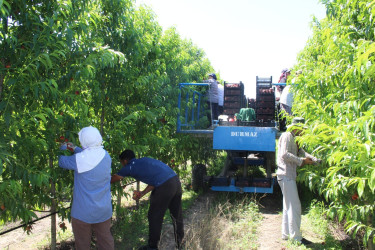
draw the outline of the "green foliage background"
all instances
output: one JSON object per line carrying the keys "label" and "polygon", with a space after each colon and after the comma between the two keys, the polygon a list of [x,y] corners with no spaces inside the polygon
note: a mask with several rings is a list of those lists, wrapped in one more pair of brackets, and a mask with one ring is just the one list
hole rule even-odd
{"label": "green foliage background", "polygon": [[313,34],[300,54],[295,69],[301,69],[303,73],[296,82],[300,84],[296,87],[294,112],[299,116],[303,116],[307,119],[309,127],[301,141],[317,155],[326,161],[321,167],[304,167],[299,176],[300,181],[304,181],[311,189],[318,190],[330,203],[328,214],[346,222],[346,229],[355,235],[360,229],[364,234],[364,243],[373,235],[374,231],[375,167],[374,131],[375,127],[375,56],[374,29],[375,1],[353,0],[323,0],[327,10],[327,17],[320,21],[314,20],[312,24]]}
{"label": "green foliage background", "polygon": [[[120,168],[116,156],[126,148],[132,149],[140,156],[150,156],[178,166],[187,160],[204,161],[212,155],[203,153],[211,150],[212,146],[200,140],[176,134],[178,83],[197,81],[203,78],[213,70],[203,51],[188,40],[182,39],[174,28],[163,31],[155,19],[154,13],[146,7],[136,7],[134,0],[0,0],[0,179],[0,204],[6,208],[0,211],[0,220],[4,221],[20,219],[28,223],[35,215],[33,210],[51,205],[51,198],[56,198],[61,216],[66,217],[69,211],[62,209],[71,196],[73,181],[73,174],[57,167],[57,157],[60,153],[56,141],[62,135],[78,145],[77,133],[83,127],[91,125],[101,130],[105,144],[105,148],[113,158],[113,172]],[[56,196],[50,193],[51,183],[56,184]],[[205,148],[201,152],[193,148]]]}

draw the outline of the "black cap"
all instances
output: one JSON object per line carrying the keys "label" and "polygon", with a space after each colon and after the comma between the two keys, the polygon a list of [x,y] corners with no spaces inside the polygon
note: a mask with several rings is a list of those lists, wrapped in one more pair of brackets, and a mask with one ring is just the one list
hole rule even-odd
{"label": "black cap", "polygon": [[212,77],[216,80],[217,80],[216,74],[212,73],[208,75]]}

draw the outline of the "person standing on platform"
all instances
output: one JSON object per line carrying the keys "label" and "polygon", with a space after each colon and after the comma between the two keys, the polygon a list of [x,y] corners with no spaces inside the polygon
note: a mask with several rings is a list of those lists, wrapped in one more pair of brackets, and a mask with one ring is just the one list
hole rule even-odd
{"label": "person standing on platform", "polygon": [[218,104],[218,115],[219,115],[223,114],[224,108],[224,86],[220,84],[218,84],[218,97],[219,95]]}
{"label": "person standing on platform", "polygon": [[[209,74],[209,79],[202,82],[210,84],[209,85],[209,90],[208,94],[209,98],[208,104],[210,108],[210,112],[209,116],[210,124],[212,124],[212,120],[217,120],[218,118],[218,104],[219,100],[218,87],[217,78],[215,74],[214,73],[210,73],[212,74]],[[212,117],[211,115],[212,113]]]}

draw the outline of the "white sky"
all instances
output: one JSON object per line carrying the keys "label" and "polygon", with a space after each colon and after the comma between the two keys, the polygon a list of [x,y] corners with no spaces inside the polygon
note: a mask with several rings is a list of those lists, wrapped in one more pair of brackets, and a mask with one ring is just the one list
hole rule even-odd
{"label": "white sky", "polygon": [[174,25],[182,38],[191,39],[198,47],[203,49],[215,70],[223,81],[232,82],[242,81],[245,85],[245,94],[249,97],[255,97],[255,86],[256,76],[265,77],[273,76],[273,82],[277,82],[283,68],[291,68],[296,62],[297,55],[304,47],[308,38],[312,33],[310,26],[313,15],[319,19],[325,18],[325,7],[316,0],[179,0],[136,0],[137,4],[145,4],[151,7],[157,16],[157,20],[164,30]]}

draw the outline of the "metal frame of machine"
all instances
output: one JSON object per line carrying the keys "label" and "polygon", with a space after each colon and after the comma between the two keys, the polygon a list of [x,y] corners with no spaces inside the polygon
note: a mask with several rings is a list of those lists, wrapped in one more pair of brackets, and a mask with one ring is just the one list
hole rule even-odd
{"label": "metal frame of machine", "polygon": [[[178,103],[179,112],[177,120],[177,132],[208,136],[213,138],[213,149],[220,150],[226,150],[228,157],[226,163],[221,172],[218,176],[206,176],[206,171],[205,166],[201,164],[194,166],[193,173],[193,189],[194,187],[194,178],[201,182],[203,181],[214,191],[262,193],[273,193],[274,180],[272,177],[272,172],[276,166],[275,161],[275,145],[277,133],[275,95],[272,86],[272,77],[268,78],[261,78],[257,77],[257,97],[255,106],[256,112],[256,120],[251,122],[240,122],[242,121],[229,122],[213,121],[211,128],[202,128],[200,123],[201,119],[204,115],[204,110],[201,104],[203,100],[203,95],[199,92],[202,88],[210,86],[206,83],[179,83],[180,90],[179,94]],[[237,108],[239,110],[248,104],[245,101],[243,82],[237,84],[225,83],[224,92],[224,98],[229,102],[224,101],[224,108],[232,118]],[[266,178],[256,178],[247,175],[249,166],[259,166],[262,165],[266,168]],[[242,176],[234,176],[231,174],[232,166],[243,165],[243,171]],[[184,99],[182,91],[187,90]]]}

